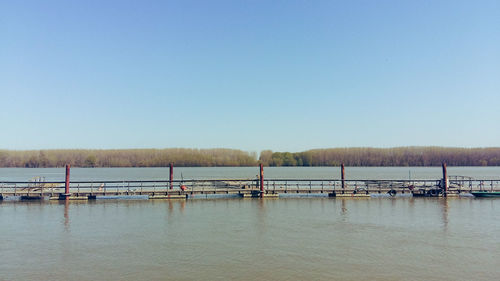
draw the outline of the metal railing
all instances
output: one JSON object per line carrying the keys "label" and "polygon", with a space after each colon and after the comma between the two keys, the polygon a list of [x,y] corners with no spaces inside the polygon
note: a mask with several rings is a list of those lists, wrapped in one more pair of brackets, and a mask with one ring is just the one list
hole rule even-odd
{"label": "metal railing", "polygon": [[[70,181],[70,193],[103,194],[111,193],[120,194],[136,194],[162,192],[182,192],[189,193],[220,192],[241,192],[259,189],[259,179],[187,179],[183,180],[122,180],[100,181]],[[264,179],[265,192],[279,193],[298,192],[365,192],[370,193],[377,192],[381,193],[390,190],[394,190],[403,192],[417,190],[426,190],[436,188],[440,188],[442,184],[441,180],[383,180],[377,179],[345,180],[342,189],[342,180],[338,179]],[[65,181],[0,181],[0,194],[18,195],[23,194],[59,194],[64,193]],[[479,190],[484,191],[500,191],[500,180],[479,180],[463,178],[449,179],[449,191],[454,192],[463,192]]]}

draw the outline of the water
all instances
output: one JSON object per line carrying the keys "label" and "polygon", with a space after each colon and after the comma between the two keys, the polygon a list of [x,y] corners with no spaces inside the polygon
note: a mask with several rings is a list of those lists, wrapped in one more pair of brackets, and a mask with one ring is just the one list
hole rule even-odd
{"label": "water", "polygon": [[98,201],[94,203],[0,203],[0,251],[2,258],[0,265],[0,280],[139,280],[253,280],[257,279],[286,280],[497,280],[500,275],[499,200],[457,199],[386,199],[348,200],[323,199],[285,199],[271,200],[249,199],[169,201]]}
{"label": "water", "polygon": [[[75,181],[102,180],[164,180],[169,178],[169,168],[71,168],[71,179]],[[441,167],[346,167],[346,179],[438,179],[442,177]],[[255,179],[259,172],[257,167],[174,167],[174,179]],[[265,167],[265,178],[308,179],[340,179],[340,167]],[[0,181],[28,181],[34,177],[43,177],[48,181],[64,181],[65,173],[65,168],[34,168],[30,169],[20,168],[0,168]],[[448,167],[448,174],[451,176],[455,175],[468,176],[478,179],[500,179],[500,167]]]}
{"label": "water", "polygon": [[[346,199],[314,198],[301,199],[206,199],[172,200],[99,200],[92,202],[20,202],[4,201],[0,205],[0,280],[263,280],[498,280],[500,275],[500,200],[461,198],[396,198]],[[163,175],[166,169],[72,169],[72,176],[83,178],[93,173],[110,178]],[[14,169],[0,170],[0,180],[10,177],[24,179],[40,173],[59,173],[53,177],[60,181],[61,169]],[[328,168],[309,168],[302,173],[313,171],[315,178],[337,170]],[[490,177],[499,169],[462,169]],[[422,168],[422,174],[438,177],[440,169]],[[228,170],[226,175],[235,177],[254,172],[255,168],[242,171],[234,167],[238,174],[234,175]],[[281,174],[280,169],[266,169],[266,175],[291,176],[288,172]],[[390,168],[377,168],[382,170],[389,169],[388,175],[400,176],[407,168],[400,168],[400,172],[391,173]],[[301,169],[285,170],[297,175]],[[375,176],[378,172],[366,171],[366,175]],[[211,175],[211,171],[204,171],[203,177]],[[349,168],[350,175],[355,175],[354,168]]]}

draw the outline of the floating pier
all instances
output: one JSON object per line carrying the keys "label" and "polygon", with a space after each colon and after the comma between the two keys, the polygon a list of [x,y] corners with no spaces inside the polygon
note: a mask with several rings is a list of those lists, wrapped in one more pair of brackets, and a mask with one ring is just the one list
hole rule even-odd
{"label": "floating pier", "polygon": [[345,168],[343,163],[340,168],[340,179],[264,179],[264,166],[259,164],[259,177],[255,179],[204,179],[174,180],[174,164],[169,165],[169,178],[164,180],[143,180],[139,181],[129,180],[97,181],[70,181],[70,165],[66,165],[65,181],[47,181],[26,182],[0,181],[0,200],[13,196],[18,197],[22,200],[93,200],[103,197],[141,196],[151,199],[181,199],[198,198],[220,196],[224,196],[248,198],[277,198],[281,195],[285,197],[313,194],[334,198],[368,198],[375,194],[380,195],[396,196],[400,194],[411,195],[415,197],[453,197],[468,193],[481,191],[492,192],[500,192],[500,180],[496,179],[486,180],[479,180],[466,177],[448,177],[446,162],[442,164],[443,175],[442,179],[416,180],[386,180],[374,179],[352,180],[346,179]]}

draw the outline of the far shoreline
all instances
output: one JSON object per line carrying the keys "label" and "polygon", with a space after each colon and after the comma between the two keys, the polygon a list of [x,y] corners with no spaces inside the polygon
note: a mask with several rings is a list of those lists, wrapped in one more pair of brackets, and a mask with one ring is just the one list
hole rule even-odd
{"label": "far shoreline", "polygon": [[299,152],[274,152],[270,150],[264,150],[259,153],[233,149],[218,148],[210,149],[171,148],[159,149],[64,149],[32,150],[0,150],[0,168],[49,168],[64,167],[67,163],[74,167],[90,168],[97,167],[141,167],[145,168],[166,167],[172,164],[178,167],[252,167],[261,164],[267,167],[338,167],[342,164],[349,167],[439,167],[444,161],[450,166],[477,167],[500,166],[500,147],[478,148],[463,148],[427,146],[423,147],[404,147],[382,148],[360,147],[315,149]]}

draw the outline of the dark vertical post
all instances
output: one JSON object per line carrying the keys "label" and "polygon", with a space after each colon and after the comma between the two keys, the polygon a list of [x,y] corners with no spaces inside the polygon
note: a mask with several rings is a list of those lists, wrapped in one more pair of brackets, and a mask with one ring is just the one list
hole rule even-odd
{"label": "dark vertical post", "polygon": [[343,162],[341,165],[341,180],[342,192],[344,195],[345,187],[345,167]]}
{"label": "dark vertical post", "polygon": [[445,198],[447,195],[449,183],[448,178],[447,170],[447,166],[445,162],[442,163],[443,181],[442,180],[443,194]]}
{"label": "dark vertical post", "polygon": [[70,164],[68,164],[66,165],[65,182],[65,196],[69,196],[70,177]]}
{"label": "dark vertical post", "polygon": [[258,165],[260,166],[260,196],[263,197],[264,197],[264,175],[263,164]]}
{"label": "dark vertical post", "polygon": [[173,163],[170,163],[169,166],[169,171],[170,169],[169,175],[170,189],[173,189]]}

